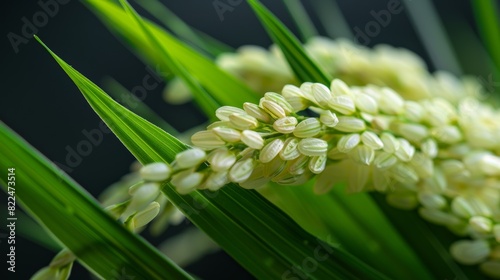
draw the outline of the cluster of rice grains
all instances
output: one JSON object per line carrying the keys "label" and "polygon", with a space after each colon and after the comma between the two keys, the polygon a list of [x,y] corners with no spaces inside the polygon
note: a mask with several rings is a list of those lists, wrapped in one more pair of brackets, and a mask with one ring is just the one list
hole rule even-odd
{"label": "cluster of rice grains", "polygon": [[218,59],[219,65],[241,79],[250,86],[262,92],[273,90],[281,93],[267,92],[258,104],[246,103],[240,108],[225,106],[218,109],[215,115],[220,119],[191,137],[194,148],[178,154],[174,162],[145,166],[142,173],[157,172],[170,181],[181,194],[198,189],[217,190],[232,181],[247,189],[260,188],[270,181],[285,185],[300,185],[311,179],[315,179],[314,191],[319,194],[327,192],[337,184],[346,184],[349,192],[376,191],[387,193],[387,202],[396,207],[407,209],[417,208],[421,216],[428,221],[445,226],[458,235],[470,237],[451,245],[451,253],[458,262],[469,265],[478,264],[485,273],[500,278],[500,111],[481,100],[482,89],[473,79],[460,80],[447,73],[429,74],[421,60],[409,51],[380,46],[372,50],[343,41],[315,38],[304,47],[326,72],[340,78],[333,81],[329,88],[323,84],[310,83],[294,86],[295,81],[280,52],[275,48],[269,51],[255,47],[242,48],[237,53],[224,55]]}
{"label": "cluster of rice grains", "polygon": [[[340,80],[334,80],[329,88],[321,84],[305,83],[299,87],[286,85],[280,94],[267,92],[258,104],[245,103],[243,109],[225,106],[220,108],[216,114],[220,121],[213,123],[205,130],[193,135],[192,142],[196,148],[180,153],[172,165],[172,183],[182,194],[197,189],[215,190],[230,182],[238,183],[245,188],[258,188],[271,181],[284,185],[300,185],[316,175],[315,192],[325,193],[337,183],[346,183],[351,192],[374,190],[387,193],[387,200],[391,205],[408,210],[418,207],[421,216],[432,222],[446,226],[458,234],[471,236],[474,240],[465,240],[455,243],[451,248],[452,255],[460,262],[466,264],[480,264],[483,271],[492,274],[498,273],[500,262],[500,185],[498,179],[500,175],[500,142],[494,139],[500,139],[500,112],[479,101],[472,94],[460,100],[450,100],[440,97],[407,100],[391,89],[377,86],[349,87]],[[308,109],[308,115],[299,114]]]}

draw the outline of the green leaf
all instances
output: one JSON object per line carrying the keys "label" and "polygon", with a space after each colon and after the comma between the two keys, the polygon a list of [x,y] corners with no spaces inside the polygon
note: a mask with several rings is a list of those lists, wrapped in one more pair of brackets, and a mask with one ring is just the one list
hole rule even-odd
{"label": "green leaf", "polygon": [[[301,228],[282,212],[256,192],[243,189],[237,185],[229,184],[217,192],[197,191],[187,195],[179,195],[172,186],[166,184],[162,190],[168,197],[191,221],[205,232],[235,259],[258,279],[273,279],[292,276],[296,273],[307,275],[311,279],[388,279],[342,249],[331,247],[316,239]],[[152,162],[171,162],[179,152],[188,147],[172,136],[128,110],[114,101],[99,88],[49,50],[51,54],[75,83],[92,107],[137,159],[144,164]],[[314,270],[303,265],[308,261],[314,264]]]}
{"label": "green leaf", "polygon": [[278,19],[257,0],[248,0],[249,3],[254,10],[270,36],[275,43],[279,46],[296,76],[301,82],[315,82],[322,83],[326,85],[330,84],[332,77],[323,72],[319,67],[306,53],[300,42],[298,40]]}
{"label": "green leaf", "polygon": [[[130,276],[140,279],[158,279],[168,277],[175,279],[192,279],[187,273],[168,260],[155,249],[136,235],[128,231],[114,220],[76,183],[59,170],[37,151],[2,123],[0,123],[0,168],[3,172],[7,172],[8,168],[15,168],[15,186],[16,202],[20,204],[62,244],[74,253],[82,264],[101,278],[110,279],[123,270]],[[9,192],[14,191],[8,183],[6,176],[2,176],[0,180],[5,191]]]}
{"label": "green leaf", "polygon": [[229,105],[241,107],[244,102],[257,102],[259,95],[252,90],[236,78],[232,76],[215,65],[213,61],[200,54],[180,41],[158,26],[144,19],[144,21],[153,35],[161,44],[163,48],[159,49],[152,45],[150,41],[136,22],[130,20],[130,18],[124,10],[109,0],[87,0],[85,1],[107,26],[121,37],[141,54],[147,57],[149,62],[154,65],[160,65],[162,70],[169,69],[168,62],[164,60],[164,49],[167,49],[169,54],[206,89],[219,104]]}

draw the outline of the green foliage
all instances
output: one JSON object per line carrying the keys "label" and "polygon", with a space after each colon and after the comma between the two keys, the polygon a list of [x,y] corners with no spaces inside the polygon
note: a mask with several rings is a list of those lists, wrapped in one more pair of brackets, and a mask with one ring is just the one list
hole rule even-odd
{"label": "green foliage", "polygon": [[[52,164],[32,147],[0,122],[0,168],[4,170],[15,167],[16,179],[16,191],[17,203],[21,204],[30,214],[64,246],[70,249],[84,266],[95,274],[105,279],[116,278],[115,274],[125,269],[128,275],[139,278],[158,279],[166,276],[177,279],[193,279],[138,236],[128,231],[121,225],[111,218],[80,186]],[[1,177],[2,186],[6,192],[10,192],[5,177]]]}

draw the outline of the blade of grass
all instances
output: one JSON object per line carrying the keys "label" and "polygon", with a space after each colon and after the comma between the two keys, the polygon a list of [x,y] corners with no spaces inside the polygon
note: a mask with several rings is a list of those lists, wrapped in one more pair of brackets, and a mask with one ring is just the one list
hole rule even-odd
{"label": "blade of grass", "polygon": [[127,108],[161,128],[167,132],[173,135],[178,135],[179,132],[148,106],[143,102],[116,80],[112,78],[106,78],[103,83],[104,83],[104,88],[107,88],[110,95],[116,99],[114,100],[120,100],[127,105]]}
{"label": "blade of grass", "polygon": [[308,56],[298,40],[278,19],[257,0],[248,0],[248,2],[255,12],[263,25],[274,42],[279,46],[296,76],[301,82],[313,82],[313,81],[329,85],[332,79],[318,67],[318,65]]}
{"label": "blade of grass", "polygon": [[[210,36],[200,31],[195,29],[187,24],[173,12],[167,8],[164,4],[157,0],[134,0],[138,4],[158,20],[166,27],[173,31],[175,35],[190,43],[199,49],[212,56],[215,57],[220,54],[226,52],[233,52],[234,50],[230,47]],[[201,34],[204,34],[203,38]]]}
{"label": "blade of grass", "polygon": [[337,38],[341,37],[349,39],[353,41],[356,40],[336,0],[328,1],[316,0],[310,1],[310,2],[314,8],[316,14],[321,22],[323,27],[330,38]]}
{"label": "blade of grass", "polygon": [[192,279],[189,275],[163,256],[155,249],[136,235],[128,231],[114,220],[76,183],[59,170],[37,151],[2,123],[0,123],[0,169],[5,171],[9,168],[15,168],[15,190],[7,187],[6,177],[2,176],[0,182],[5,191],[15,191],[16,201],[62,244],[73,252],[84,266],[101,278],[108,279],[115,277],[113,273],[125,269],[130,276],[142,279],[157,279],[168,277],[175,279]]}
{"label": "blade of grass", "polygon": [[491,0],[473,0],[472,4],[477,25],[478,25],[481,36],[496,66],[496,69],[500,69],[500,34],[499,7],[498,2]]}
{"label": "blade of grass", "polygon": [[440,19],[433,5],[430,0],[423,0],[419,1],[402,1],[407,9],[411,21],[413,25],[424,45],[434,65],[438,69],[448,71],[457,75],[463,74],[461,68],[455,56],[454,50],[450,43]]}
{"label": "blade of grass", "polygon": [[[245,190],[233,184],[228,185],[217,192],[199,191],[186,195],[179,195],[172,186],[166,184],[162,190],[176,206],[196,225],[203,230],[250,272],[258,278],[265,279],[273,279],[296,273],[300,273],[312,279],[388,279],[381,274],[343,250],[321,243],[302,229],[281,211],[254,191]],[[177,153],[187,148],[183,143],[157,127],[136,115],[114,101],[99,88],[53,53],[47,49],[77,86],[92,107],[136,158],[143,164],[160,161],[171,162]],[[305,260],[311,258],[317,265],[314,271],[310,271],[302,265]],[[321,254],[321,259],[315,257],[319,250],[326,250],[327,254]]]}
{"label": "blade of grass", "polygon": [[304,42],[310,38],[319,35],[313,23],[307,13],[305,9],[300,0],[283,0],[284,3],[288,11],[292,17],[299,31]]}
{"label": "blade of grass", "polygon": [[156,37],[164,48],[159,49],[154,47],[143,33],[140,27],[135,22],[130,20],[130,18],[124,10],[109,0],[85,0],[85,2],[100,18],[111,30],[126,40],[126,42],[132,45],[134,49],[148,57],[149,61],[153,61],[153,65],[159,63],[162,69],[168,69],[168,61],[164,61],[164,49],[168,49],[170,56],[176,59],[182,67],[194,77],[213,97],[220,104],[236,106],[240,107],[245,102],[258,102],[259,95],[242,82],[216,66],[213,61],[195,51],[156,25],[144,19],[144,21],[151,31],[151,33]]}

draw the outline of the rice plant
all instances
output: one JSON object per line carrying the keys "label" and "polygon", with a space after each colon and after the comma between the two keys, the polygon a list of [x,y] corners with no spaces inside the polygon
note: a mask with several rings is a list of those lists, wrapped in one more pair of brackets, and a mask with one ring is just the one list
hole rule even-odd
{"label": "rice plant", "polygon": [[[83,0],[86,5],[112,33],[168,81],[164,93],[165,102],[176,104],[193,101],[209,122],[182,134],[114,80],[107,83],[109,94],[70,65],[71,57],[60,57],[49,40],[33,36],[73,82],[103,123],[101,130],[113,133],[136,159],[130,174],[104,191],[98,199],[93,198],[58,165],[52,163],[5,124],[0,122],[0,168],[9,174],[0,179],[14,212],[17,202],[63,249],[51,260],[43,260],[33,279],[69,279],[75,261],[99,279],[195,279],[178,259],[192,259],[218,246],[257,279],[500,279],[500,110],[492,90],[473,77],[463,76],[430,1],[388,1],[387,9],[374,14],[383,21],[406,8],[428,53],[439,70],[431,74],[422,58],[408,50],[384,45],[367,48],[359,40],[369,40],[374,28],[350,30],[335,1],[310,1],[316,12],[311,18],[299,1],[282,1],[296,24],[300,39],[258,0],[212,2],[218,17],[238,7],[252,10],[274,43],[268,48],[247,45],[234,49],[185,23],[158,0],[138,0],[131,5],[125,0]],[[484,46],[493,85],[500,66],[500,32],[496,2],[476,0],[471,3]],[[156,248],[139,235],[143,230],[158,235],[186,218],[205,234],[186,237],[181,251],[191,251],[184,256]],[[151,13],[157,22],[139,15],[134,6]],[[116,101],[125,98],[133,101],[133,107]],[[179,238],[168,244],[180,244]]]}

